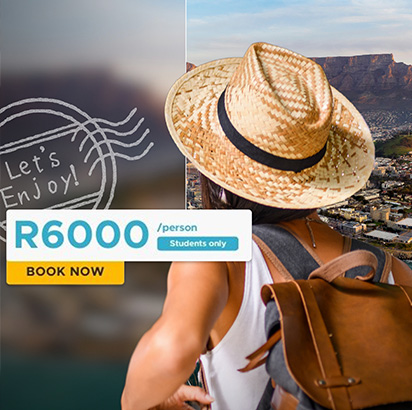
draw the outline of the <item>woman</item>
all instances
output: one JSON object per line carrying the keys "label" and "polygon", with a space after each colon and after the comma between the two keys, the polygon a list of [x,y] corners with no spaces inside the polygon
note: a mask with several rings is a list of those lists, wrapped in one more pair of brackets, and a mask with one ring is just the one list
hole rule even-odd
{"label": "woman", "polygon": [[[231,58],[211,62],[192,70],[177,81],[170,92],[166,103],[166,120],[172,136],[179,148],[207,178],[203,178],[204,199],[208,208],[252,208],[254,223],[280,224],[314,251],[321,264],[343,254],[345,239],[318,219],[317,208],[341,201],[354,193],[366,183],[374,163],[374,146],[366,123],[351,103],[330,86],[322,70],[316,63],[296,53],[265,43],[252,44],[243,58]],[[268,380],[263,367],[245,375],[236,370],[246,365],[244,357],[264,342],[264,307],[260,301],[260,288],[265,283],[285,278],[254,242],[251,262],[190,262],[190,263],[172,263],[168,278],[168,293],[160,320],[142,337],[131,359],[122,401],[124,410],[157,408],[189,408],[185,401],[198,401],[208,405],[214,399],[198,388],[181,386],[192,372],[197,359],[201,355],[208,391],[215,398],[212,405],[213,410],[245,410],[255,409]],[[393,259],[392,272],[396,280],[410,283],[410,272],[406,265]]]}

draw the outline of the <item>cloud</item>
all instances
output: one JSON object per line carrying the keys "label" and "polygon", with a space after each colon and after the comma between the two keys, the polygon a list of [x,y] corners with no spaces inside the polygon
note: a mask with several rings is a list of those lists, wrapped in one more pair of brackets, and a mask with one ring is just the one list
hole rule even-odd
{"label": "cloud", "polygon": [[225,13],[212,7],[204,8],[199,0],[188,0],[188,59],[198,64],[212,59],[235,55],[240,56],[253,41],[265,41],[283,46],[309,56],[344,55],[383,53],[393,52],[397,60],[412,64],[412,44],[404,40],[410,35],[410,27],[412,19],[412,12],[406,1],[394,0],[389,3],[382,0],[363,0],[341,1],[334,0],[268,1],[259,1],[258,7],[255,2],[227,9]]}

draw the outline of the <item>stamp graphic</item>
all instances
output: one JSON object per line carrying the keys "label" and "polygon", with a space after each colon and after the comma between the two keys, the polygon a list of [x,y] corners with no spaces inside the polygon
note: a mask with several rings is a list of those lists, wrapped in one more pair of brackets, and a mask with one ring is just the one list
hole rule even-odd
{"label": "stamp graphic", "polygon": [[154,145],[153,141],[145,141],[151,130],[143,126],[144,118],[136,118],[137,108],[132,109],[126,118],[118,122],[112,122],[105,119],[92,117],[77,107],[62,100],[46,98],[29,98],[12,103],[0,109],[0,176],[0,240],[5,241],[6,231],[5,213],[8,209],[31,208],[54,209],[108,209],[113,200],[118,179],[116,162],[120,159],[130,161],[136,161],[146,156]]}

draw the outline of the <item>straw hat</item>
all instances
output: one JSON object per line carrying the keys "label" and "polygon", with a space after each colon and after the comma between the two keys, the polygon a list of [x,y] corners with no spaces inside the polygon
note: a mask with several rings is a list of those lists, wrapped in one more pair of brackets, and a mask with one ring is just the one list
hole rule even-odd
{"label": "straw hat", "polygon": [[251,44],[243,58],[230,58],[213,61],[199,66],[181,77],[172,87],[167,97],[165,109],[167,126],[175,142],[184,155],[206,176],[221,186],[243,197],[259,203],[280,208],[303,209],[322,207],[347,198],[364,185],[370,174],[374,161],[374,147],[368,127],[361,115],[349,101],[329,84],[321,67],[311,60],[294,52],[265,43]]}

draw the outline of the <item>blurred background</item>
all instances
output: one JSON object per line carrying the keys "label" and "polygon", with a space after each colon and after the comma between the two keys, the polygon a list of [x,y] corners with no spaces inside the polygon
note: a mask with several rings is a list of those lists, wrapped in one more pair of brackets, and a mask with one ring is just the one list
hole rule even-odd
{"label": "blurred background", "polygon": [[118,409],[128,361],[137,341],[160,314],[166,289],[167,263],[126,263],[126,283],[122,286],[7,286],[5,276],[5,213],[7,209],[28,208],[138,209],[153,208],[185,208],[184,160],[169,137],[164,121],[163,106],[168,89],[185,70],[185,0],[180,0],[0,0],[0,40],[1,62],[0,106],[0,173],[1,345],[0,408],[10,410]]}

